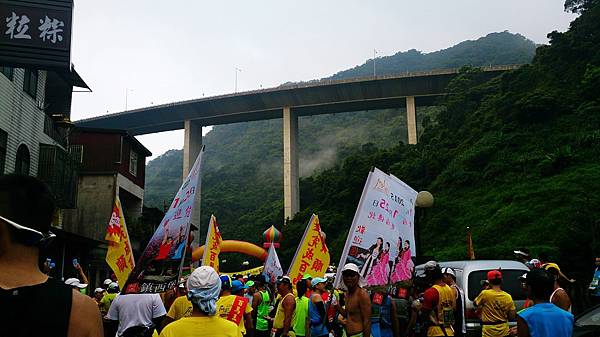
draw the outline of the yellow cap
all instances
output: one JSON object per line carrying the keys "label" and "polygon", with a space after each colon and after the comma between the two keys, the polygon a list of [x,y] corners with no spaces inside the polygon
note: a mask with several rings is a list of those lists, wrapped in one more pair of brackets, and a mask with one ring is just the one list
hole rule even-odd
{"label": "yellow cap", "polygon": [[560,270],[559,266],[555,263],[547,263],[542,266],[545,270],[551,269],[549,268],[553,268],[560,272]]}

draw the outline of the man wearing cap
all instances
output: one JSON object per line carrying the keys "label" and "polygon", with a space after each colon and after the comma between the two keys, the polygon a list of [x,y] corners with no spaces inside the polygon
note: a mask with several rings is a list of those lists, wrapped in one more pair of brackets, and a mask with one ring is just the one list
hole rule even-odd
{"label": "man wearing cap", "polygon": [[[521,286],[521,288],[526,295],[527,293],[527,284],[526,280],[528,272],[519,277],[519,281]],[[534,304],[533,303],[532,299],[527,296],[524,303],[522,310],[524,310],[532,306]]]}
{"label": "man wearing cap", "polygon": [[50,231],[55,208],[54,197],[46,185],[34,177],[17,175],[0,175],[0,308],[5,309],[0,316],[0,336],[36,336],[99,337],[103,336],[102,324],[98,308],[94,300],[65,284],[43,273],[39,268],[40,249],[46,247],[54,236]]}
{"label": "man wearing cap", "polygon": [[311,336],[318,337],[328,336],[329,332],[326,326],[327,317],[326,314],[326,310],[322,296],[325,291],[325,287],[327,282],[326,278],[315,277],[317,278],[312,279],[311,284],[313,291],[310,297],[309,307],[309,311]]}
{"label": "man wearing cap", "polygon": [[487,278],[491,288],[483,290],[474,301],[474,305],[481,308],[482,332],[482,337],[504,337],[509,335],[509,328],[508,321],[516,318],[515,305],[510,294],[507,293],[501,289],[502,281],[502,273],[498,270],[488,271]]}
{"label": "man wearing cap", "polygon": [[347,291],[345,295],[345,308],[340,307],[338,303],[337,308],[339,313],[344,317],[346,334],[349,337],[367,337],[371,336],[371,324],[370,320],[371,314],[371,304],[369,294],[361,287],[362,279],[361,281],[360,271],[357,265],[353,263],[347,263],[342,270],[342,279]]}
{"label": "man wearing cap", "polygon": [[444,276],[444,282],[454,291],[456,302],[456,309],[454,312],[454,316],[455,324],[453,325],[454,329],[454,336],[464,336],[466,333],[466,324],[464,314],[464,310],[465,296],[463,291],[456,283],[456,273],[452,268],[446,267],[441,269]]}
{"label": "man wearing cap", "polygon": [[529,250],[526,248],[520,248],[513,251],[515,258],[527,266],[531,269],[534,267],[530,264],[530,257]]}
{"label": "man wearing cap", "polygon": [[528,273],[526,280],[528,297],[533,299],[534,305],[526,310],[521,311],[517,317],[517,333],[519,337],[570,337],[572,334],[574,319],[573,315],[548,302],[548,299],[553,290],[554,282],[553,276],[544,269],[534,269]]}
{"label": "man wearing cap", "polygon": [[184,317],[166,326],[160,333],[160,337],[241,337],[241,334],[235,324],[218,316],[216,303],[221,289],[221,281],[218,275],[212,267],[208,266],[201,266],[193,271],[187,281],[187,285],[188,291],[186,296],[191,302],[193,306],[192,312],[189,317]]}
{"label": "man wearing cap", "polygon": [[269,337],[269,321],[265,317],[269,315],[270,305],[270,297],[269,293],[265,287],[265,275],[257,275],[255,282],[257,286],[257,291],[253,295],[252,307],[253,311],[253,317],[255,321],[255,326],[254,337]]}
{"label": "man wearing cap", "polygon": [[549,298],[549,301],[565,311],[571,312],[571,301],[569,296],[565,290],[561,287],[559,283],[559,279],[563,278],[569,282],[575,282],[575,280],[571,280],[566,277],[561,271],[559,267],[556,263],[547,263],[542,266],[549,274],[553,276],[554,280],[554,288]]}
{"label": "man wearing cap", "polygon": [[101,305],[101,301],[104,295],[105,291],[103,288],[99,287],[94,290],[94,299],[99,308],[101,315],[103,316],[105,315],[107,311],[105,310],[103,310],[103,308]]}
{"label": "man wearing cap", "polygon": [[425,291],[423,295],[423,302],[420,310],[422,316],[428,318],[427,336],[454,336],[454,331],[452,327],[454,323],[454,313],[456,309],[456,299],[454,291],[443,281],[444,276],[440,267],[436,264],[426,268],[426,274],[433,285]]}
{"label": "man wearing cap", "polygon": [[256,285],[254,280],[250,280],[244,283],[247,288],[245,292],[244,291],[244,296],[247,300],[248,298],[249,305],[253,308],[254,308],[253,304],[253,300],[254,296],[253,296],[256,291]]}
{"label": "man wearing cap", "polygon": [[231,281],[228,276],[221,276],[221,295],[216,304],[217,308],[217,312],[219,316],[228,320],[236,324],[241,334],[247,336],[253,336],[252,314],[252,308],[247,299],[243,295],[244,290],[246,287],[241,281],[237,280]]}
{"label": "man wearing cap", "polygon": [[307,290],[305,296],[308,298],[310,298],[312,291],[312,277],[309,273],[305,273],[302,278],[306,283],[307,287]]}
{"label": "man wearing cap", "polygon": [[278,293],[281,297],[277,306],[275,316],[273,322],[273,327],[276,331],[276,337],[283,336],[285,337],[290,336],[291,327],[295,320],[294,317],[296,303],[294,297],[292,290],[292,284],[291,279],[287,276],[283,276],[277,279],[277,289]]}
{"label": "man wearing cap", "polygon": [[84,289],[89,285],[86,283],[82,283],[79,279],[75,278],[67,278],[69,279],[65,280],[65,284],[72,287],[74,289],[79,290]]}
{"label": "man wearing cap", "polygon": [[101,312],[104,311],[103,315],[106,315],[110,309],[112,303],[116,297],[119,292],[119,287],[117,282],[111,282],[107,287],[106,291],[99,304]]}
{"label": "man wearing cap", "polygon": [[296,282],[296,294],[295,305],[296,303],[294,314],[293,330],[297,337],[301,337],[310,336],[310,330],[309,303],[309,299],[305,296],[306,292],[306,284],[305,280],[300,280]]}

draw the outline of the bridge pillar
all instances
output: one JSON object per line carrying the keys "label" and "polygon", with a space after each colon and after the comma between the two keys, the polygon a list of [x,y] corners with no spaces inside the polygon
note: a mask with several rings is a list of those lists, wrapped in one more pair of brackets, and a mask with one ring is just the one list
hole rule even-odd
{"label": "bridge pillar", "polygon": [[[184,140],[182,181],[187,176],[202,148],[202,125],[198,122],[191,120],[184,120]],[[195,225],[196,227],[201,228],[200,219],[200,204],[201,198],[197,195],[193,209],[191,223]],[[196,247],[200,247],[200,231],[194,235],[193,245]]]}
{"label": "bridge pillar", "polygon": [[408,134],[408,144],[412,145],[417,144],[417,130],[416,115],[415,96],[407,96],[406,99],[407,124]]}
{"label": "bridge pillar", "polygon": [[283,134],[284,156],[284,216],[285,220],[291,219],[299,210],[299,167],[297,150],[298,128],[298,115],[289,107],[283,107]]}

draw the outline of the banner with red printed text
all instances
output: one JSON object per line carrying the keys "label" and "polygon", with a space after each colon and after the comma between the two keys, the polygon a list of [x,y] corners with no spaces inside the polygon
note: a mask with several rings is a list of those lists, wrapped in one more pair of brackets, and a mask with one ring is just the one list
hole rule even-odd
{"label": "banner with red printed text", "polygon": [[120,287],[123,287],[130,273],[133,269],[135,264],[124,216],[119,198],[116,196],[110,220],[109,221],[105,238],[108,242],[108,248],[105,260],[116,275]]}
{"label": "banner with red printed text", "polygon": [[215,271],[219,272],[219,260],[220,248],[222,239],[215,216],[211,215],[210,221],[206,238],[204,254],[201,263],[202,261],[201,265],[214,267]]}
{"label": "banner with red printed text", "polygon": [[412,260],[415,244],[414,227],[414,215],[417,192],[408,185],[393,175],[388,175],[375,167],[369,174],[362,193],[342,254],[334,286],[340,286],[342,268],[347,263],[355,263],[359,268],[363,283],[369,286],[385,285],[411,279],[414,268],[414,264]]}
{"label": "banner with red printed text", "polygon": [[204,147],[203,147],[188,175],[184,180],[169,208],[157,229],[153,235],[123,289],[122,293],[156,293],[163,292],[176,286],[180,277],[187,246],[193,209],[196,202],[196,198],[200,198],[200,171]]}
{"label": "banner with red printed text", "polygon": [[321,229],[318,216],[313,214],[306,228],[302,239],[288,270],[288,274],[294,284],[303,277],[304,274],[310,274],[312,278],[319,277],[323,277],[329,267],[330,259],[329,251],[326,245],[324,235]]}

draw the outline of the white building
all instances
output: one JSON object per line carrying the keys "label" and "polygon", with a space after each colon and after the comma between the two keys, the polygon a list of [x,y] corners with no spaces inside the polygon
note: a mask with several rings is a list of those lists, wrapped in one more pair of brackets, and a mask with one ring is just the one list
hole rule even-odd
{"label": "white building", "polygon": [[38,177],[48,183],[57,197],[59,208],[69,208],[74,207],[77,180],[75,170],[76,161],[68,154],[67,137],[71,125],[69,120],[72,90],[73,86],[88,88],[75,71],[60,73],[50,71],[5,67],[0,66],[0,174],[19,173]]}

